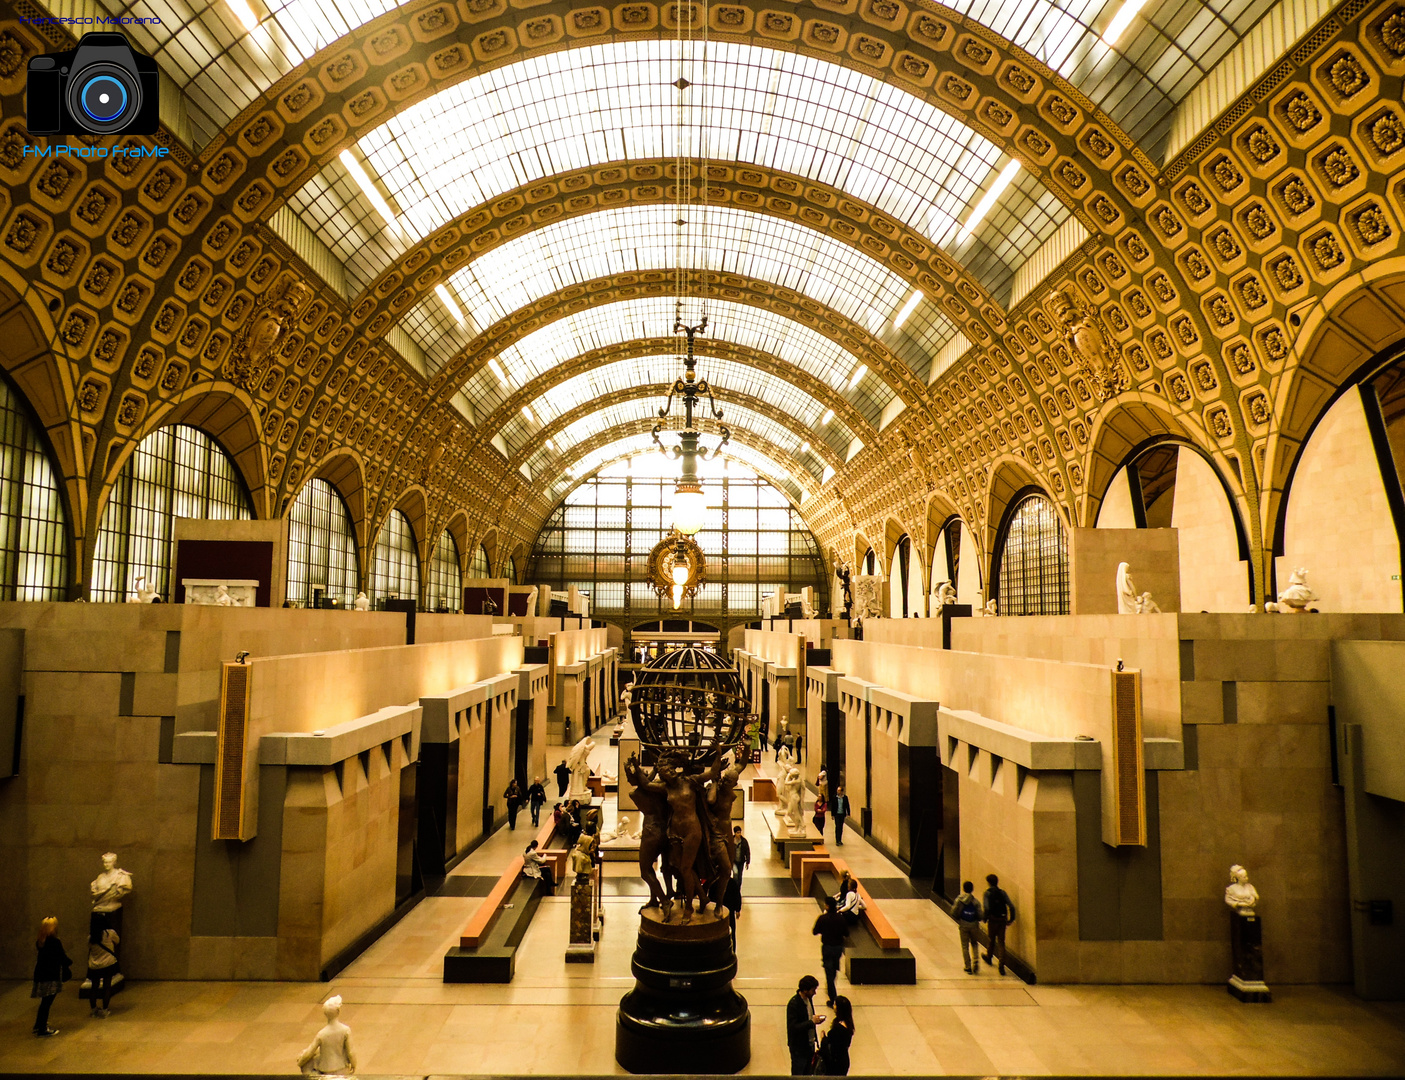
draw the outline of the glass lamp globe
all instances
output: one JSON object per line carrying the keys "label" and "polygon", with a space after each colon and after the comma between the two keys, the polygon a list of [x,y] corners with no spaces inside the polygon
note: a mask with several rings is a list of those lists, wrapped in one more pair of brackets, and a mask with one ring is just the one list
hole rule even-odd
{"label": "glass lamp globe", "polygon": [[682,585],[676,584],[672,586],[672,606],[674,610],[680,609],[684,588]]}
{"label": "glass lamp globe", "polygon": [[671,572],[671,577],[674,585],[680,587],[686,585],[689,575],[689,568],[686,559],[680,558],[675,564]]}
{"label": "glass lamp globe", "polygon": [[705,497],[699,485],[680,482],[675,491],[672,506],[672,525],[681,534],[690,536],[696,534],[702,527],[706,510]]}

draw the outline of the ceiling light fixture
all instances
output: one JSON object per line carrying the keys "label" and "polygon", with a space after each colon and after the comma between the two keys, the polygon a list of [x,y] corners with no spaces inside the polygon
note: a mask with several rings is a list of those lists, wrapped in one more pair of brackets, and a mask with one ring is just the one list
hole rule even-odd
{"label": "ceiling light fixture", "polygon": [[534,423],[536,419],[532,411],[528,405],[524,405],[521,409],[522,415],[530,422]]}
{"label": "ceiling light fixture", "polygon": [[392,230],[399,234],[400,228],[397,219],[388,203],[376,188],[368,174],[356,160],[349,149],[344,149],[339,156],[340,162],[368,200]]}
{"label": "ceiling light fixture", "polygon": [[436,284],[434,291],[446,309],[458,325],[462,327],[465,322],[463,314],[444,284]]}
{"label": "ceiling light fixture", "polygon": [[228,6],[238,18],[247,31],[253,31],[258,28],[259,20],[250,5],[241,0],[227,0]]}
{"label": "ceiling light fixture", "polygon": [[866,375],[868,370],[866,364],[860,364],[855,370],[853,375],[850,380],[847,388],[850,392],[855,389]]}
{"label": "ceiling light fixture", "polygon": [[963,243],[980,224],[1012,181],[1020,168],[1018,160],[1011,160],[1002,169],[991,186],[977,204],[958,234],[956,244]]}
{"label": "ceiling light fixture", "polygon": [[893,326],[895,330],[901,327],[924,297],[924,293],[920,290],[916,290],[903,305],[894,318]]}
{"label": "ceiling light fixture", "polygon": [[807,453],[811,450],[811,445],[807,439],[807,441],[803,441],[800,447],[800,451],[803,455],[803,453]]}
{"label": "ceiling light fixture", "polygon": [[[685,373],[671,387],[664,407],[659,410],[660,421],[652,430],[653,440],[670,460],[682,460],[672,504],[672,526],[683,536],[692,536],[702,528],[706,508],[705,499],[697,470],[698,462],[716,459],[730,439],[730,430],[722,422],[723,412],[717,408],[708,381],[696,377],[695,335],[706,330],[707,316],[696,326],[687,326],[681,321],[681,298],[677,306],[674,334],[686,333]],[[710,453],[699,449],[700,433],[693,412],[704,394],[707,398],[711,417],[719,422],[722,440]],[[675,395],[683,399],[685,428],[680,432],[680,445],[667,448],[658,436],[663,427],[662,420],[669,415]]]}
{"label": "ceiling light fixture", "polygon": [[1126,0],[1116,13],[1102,36],[1103,43],[1109,48],[1113,48],[1121,36],[1127,29],[1133,19],[1145,4],[1146,0]]}
{"label": "ceiling light fixture", "polygon": [[490,370],[500,383],[506,384],[507,381],[503,370],[495,358],[489,361],[488,366]]}
{"label": "ceiling light fixture", "polygon": [[821,427],[827,425],[834,417],[834,410],[831,408],[827,408],[821,418],[820,423]]}

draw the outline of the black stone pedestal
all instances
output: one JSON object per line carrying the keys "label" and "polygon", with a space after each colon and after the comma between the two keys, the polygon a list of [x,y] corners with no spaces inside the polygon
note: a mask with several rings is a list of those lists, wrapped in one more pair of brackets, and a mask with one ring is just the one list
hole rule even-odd
{"label": "black stone pedestal", "polygon": [[1252,1003],[1267,1003],[1272,1001],[1271,992],[1263,980],[1262,925],[1258,916],[1232,912],[1231,917],[1231,938],[1234,972],[1227,985],[1227,991],[1241,1001]]}
{"label": "black stone pedestal", "polygon": [[672,922],[663,922],[657,907],[642,911],[637,947],[631,964],[637,985],[621,1001],[617,1017],[616,1061],[630,1073],[665,1074],[735,1074],[750,1060],[750,1020],[747,1002],[730,985],[737,970],[726,912],[695,914],[690,924],[680,924],[676,903]]}

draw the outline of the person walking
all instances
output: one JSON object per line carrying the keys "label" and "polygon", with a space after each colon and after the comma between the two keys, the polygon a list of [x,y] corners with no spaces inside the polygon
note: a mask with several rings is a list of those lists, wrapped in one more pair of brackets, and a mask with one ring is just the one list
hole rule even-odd
{"label": "person walking", "polygon": [[989,950],[983,956],[988,965],[992,963],[992,952],[998,958],[998,971],[1002,976],[1005,972],[1005,938],[1007,927],[1016,920],[1015,908],[1007,893],[999,887],[997,875],[992,873],[986,876],[988,887],[983,896],[983,913],[987,928]]}
{"label": "person walking", "polygon": [[539,827],[541,810],[548,799],[540,777],[534,777],[532,785],[528,788],[527,797],[534,827]]}
{"label": "person walking", "polygon": [[850,813],[850,802],[842,784],[835,788],[835,795],[828,809],[834,818],[835,828],[835,842],[837,846],[843,846],[842,838],[845,821]]}
{"label": "person walking", "polygon": [[517,817],[524,800],[517,779],[513,777],[504,793],[504,797],[507,802],[510,830],[515,830]]}
{"label": "person walking", "polygon": [[[92,1018],[104,1018],[108,1017],[113,979],[118,974],[119,968],[116,951],[120,938],[116,931],[109,926],[104,913],[94,912],[90,918],[90,930],[88,966],[88,976],[91,986],[90,1008]],[[97,1005],[101,988],[102,1006]]]}
{"label": "person walking", "polygon": [[744,869],[750,868],[751,854],[750,846],[742,831],[742,826],[736,825],[734,829],[735,855],[733,863],[733,877],[737,883],[740,890]]}
{"label": "person walking", "polygon": [[34,1035],[41,1037],[49,1037],[59,1033],[58,1029],[49,1027],[48,1020],[53,1000],[61,991],[63,982],[72,977],[72,961],[67,955],[57,934],[57,917],[47,917],[41,923],[36,944],[38,954],[33,975],[32,998],[38,998],[40,1002],[33,1028]]}
{"label": "person walking", "polygon": [[740,915],[743,903],[741,891],[741,879],[739,875],[734,873],[729,879],[725,887],[723,905],[728,910],[729,928],[733,951],[736,952],[736,931],[737,921]]}
{"label": "person walking", "polygon": [[825,897],[826,910],[816,920],[811,934],[821,937],[822,964],[826,978],[827,1004],[833,1007],[837,994],[835,981],[849,933],[849,925],[839,912],[834,897]]}
{"label": "person walking", "polygon": [[965,881],[962,885],[962,890],[952,903],[951,914],[956,921],[960,940],[964,968],[968,974],[977,974],[979,966],[980,947],[977,935],[983,912],[982,904],[974,897],[972,881]]}
{"label": "person walking", "polygon": [[851,1002],[847,997],[839,996],[834,1001],[835,1015],[830,1027],[822,1039],[820,1049],[820,1070],[824,1075],[847,1076],[850,1068],[850,1048],[855,1031]]}
{"label": "person walking", "polygon": [[558,798],[563,800],[566,794],[571,776],[571,771],[564,758],[553,771],[558,783]]}
{"label": "person walking", "polygon": [[825,1017],[814,1013],[813,1000],[818,987],[818,981],[813,975],[805,975],[799,981],[796,994],[787,1003],[786,1017],[787,1025],[787,1042],[791,1060],[791,1075],[812,1075],[818,1043],[817,1027],[824,1022]]}
{"label": "person walking", "polygon": [[825,829],[826,815],[828,804],[822,789],[817,792],[813,810],[812,821],[822,837]]}

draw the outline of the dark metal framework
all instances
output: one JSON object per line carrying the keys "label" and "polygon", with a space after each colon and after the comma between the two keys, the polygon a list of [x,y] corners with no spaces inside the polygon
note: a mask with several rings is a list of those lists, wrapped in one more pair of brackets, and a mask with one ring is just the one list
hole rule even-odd
{"label": "dark metal framework", "polygon": [[0,600],[62,600],[67,598],[68,565],[67,522],[60,485],[40,434],[40,427],[32,421],[26,406],[4,379],[0,379]]}
{"label": "dark metal framework", "polygon": [[1048,615],[1069,613],[1069,569],[1066,532],[1052,503],[1042,492],[1034,491],[1016,497],[1007,515],[997,547],[996,585],[999,615]]}

